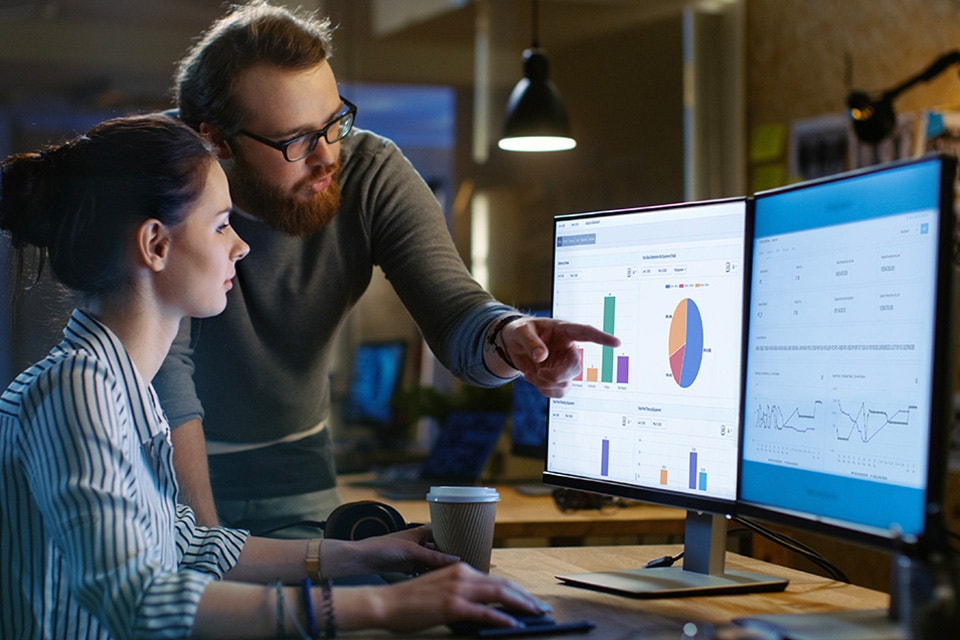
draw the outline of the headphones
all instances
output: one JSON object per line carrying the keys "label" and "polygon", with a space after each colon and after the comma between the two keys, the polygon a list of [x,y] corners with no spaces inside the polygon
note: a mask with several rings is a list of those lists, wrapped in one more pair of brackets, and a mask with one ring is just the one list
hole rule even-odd
{"label": "headphones", "polygon": [[258,531],[253,535],[264,536],[289,528],[307,526],[322,530],[325,538],[345,540],[357,540],[391,533],[418,526],[418,524],[408,524],[400,513],[390,505],[372,500],[366,500],[342,504],[333,510],[323,522],[305,520],[288,523],[265,530]]}
{"label": "headphones", "polygon": [[358,540],[370,537],[392,533],[408,528],[407,523],[399,512],[391,506],[377,501],[366,500],[342,504],[329,514],[326,521],[321,524],[325,538],[345,540]]}

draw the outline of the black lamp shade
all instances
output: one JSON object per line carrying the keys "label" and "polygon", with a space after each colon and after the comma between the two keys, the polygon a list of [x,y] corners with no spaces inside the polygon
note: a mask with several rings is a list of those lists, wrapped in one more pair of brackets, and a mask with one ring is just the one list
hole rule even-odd
{"label": "black lamp shade", "polygon": [[498,145],[503,149],[517,151],[548,151],[569,149],[576,146],[575,140],[571,137],[569,119],[558,90],[547,76],[548,64],[546,55],[539,49],[531,48],[524,51],[524,77],[515,85],[508,102],[503,136]]}
{"label": "black lamp shade", "polygon": [[886,96],[874,99],[863,92],[854,91],[848,97],[848,107],[854,130],[858,138],[867,143],[876,144],[888,136],[894,129],[896,125],[896,117],[891,99]]}

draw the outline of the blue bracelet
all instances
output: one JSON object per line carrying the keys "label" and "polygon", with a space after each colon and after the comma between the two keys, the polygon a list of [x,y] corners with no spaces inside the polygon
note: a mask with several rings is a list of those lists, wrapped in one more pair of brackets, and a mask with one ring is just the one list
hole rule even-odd
{"label": "blue bracelet", "polygon": [[284,625],[284,595],[282,582],[278,580],[272,585],[276,591],[276,618],[277,638],[284,638],[286,635]]}
{"label": "blue bracelet", "polygon": [[308,577],[302,584],[303,588],[302,593],[304,604],[304,608],[307,626],[307,633],[312,640],[318,640],[320,633],[317,624],[311,596],[311,592],[312,582]]}

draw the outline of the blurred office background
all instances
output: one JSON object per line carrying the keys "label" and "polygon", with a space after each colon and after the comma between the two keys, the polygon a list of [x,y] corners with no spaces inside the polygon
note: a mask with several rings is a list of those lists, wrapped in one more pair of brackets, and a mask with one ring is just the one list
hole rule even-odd
{"label": "blurred office background", "polygon": [[[535,25],[530,0],[305,0],[295,3],[331,16],[338,27],[332,64],[345,94],[360,107],[356,125],[393,137],[434,188],[460,252],[477,277],[500,299],[521,306],[541,307],[550,300],[552,217],[557,214],[742,194],[906,150],[866,153],[850,134],[843,110],[850,90],[881,91],[913,75],[945,52],[960,47],[960,0],[540,0]],[[222,0],[0,0],[0,153],[4,156],[79,132],[109,116],[171,107],[169,88],[175,63],[199,33],[226,8]],[[550,61],[549,73],[566,103],[577,148],[557,153],[513,153],[497,149],[509,93],[522,74],[521,56],[535,32]],[[0,243],[0,258],[7,267],[0,283],[0,381],[3,385],[56,341],[69,302],[58,298],[46,282],[20,297],[12,314],[15,269],[7,243]],[[335,388],[345,390],[357,343],[397,339],[408,342],[403,387],[442,380],[420,343],[413,323],[395,320],[407,315],[383,278],[378,276],[345,330]],[[910,115],[911,136],[924,110],[960,107],[960,77],[952,69],[898,97],[897,112]]]}

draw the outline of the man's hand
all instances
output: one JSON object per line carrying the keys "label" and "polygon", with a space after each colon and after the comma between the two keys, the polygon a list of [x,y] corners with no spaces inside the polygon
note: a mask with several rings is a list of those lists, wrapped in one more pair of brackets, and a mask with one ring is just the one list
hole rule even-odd
{"label": "man's hand", "polygon": [[571,323],[556,319],[535,317],[525,317],[507,324],[502,330],[500,336],[503,348],[515,366],[524,376],[526,380],[537,387],[544,396],[558,398],[563,396],[570,381],[580,373],[581,361],[577,347],[577,342],[593,342],[604,346],[615,347],[620,345],[620,340],[614,336],[588,325]]}

